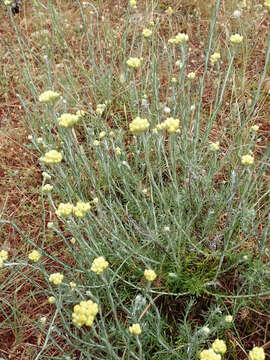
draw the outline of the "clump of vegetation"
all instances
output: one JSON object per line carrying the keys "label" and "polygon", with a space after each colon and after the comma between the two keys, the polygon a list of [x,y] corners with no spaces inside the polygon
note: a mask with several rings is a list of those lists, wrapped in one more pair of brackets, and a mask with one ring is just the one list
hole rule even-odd
{"label": "clump of vegetation", "polygon": [[[254,308],[257,313],[266,312],[264,299],[270,295],[269,276],[269,185],[266,179],[269,169],[269,151],[262,131],[269,116],[266,111],[270,96],[265,90],[270,58],[270,37],[262,33],[259,41],[254,38],[252,28],[257,20],[269,22],[268,6],[231,2],[227,9],[222,9],[220,0],[213,7],[200,4],[193,7],[174,8],[165,2],[140,3],[133,0],[113,7],[107,4],[82,2],[78,0],[71,7],[52,1],[47,4],[34,0],[37,20],[28,39],[6,4],[17,39],[17,50],[3,42],[21,72],[22,85],[17,94],[25,112],[25,121],[31,132],[28,147],[37,152],[43,178],[41,186],[41,235],[38,242],[11,223],[29,245],[29,252],[11,262],[5,249],[0,254],[0,265],[12,274],[32,269],[43,277],[42,283],[28,274],[24,277],[38,289],[38,297],[48,304],[48,315],[36,322],[42,339],[31,355],[33,359],[58,358],[102,359],[192,359],[211,360],[243,358],[248,354],[251,360],[265,360],[266,337],[261,334],[250,344],[245,339],[255,330],[251,320],[244,331],[240,323],[245,310]],[[254,11],[254,23],[245,25],[244,14]],[[256,78],[248,76],[253,66],[257,68]],[[70,10],[74,20],[71,25],[66,16]]]}

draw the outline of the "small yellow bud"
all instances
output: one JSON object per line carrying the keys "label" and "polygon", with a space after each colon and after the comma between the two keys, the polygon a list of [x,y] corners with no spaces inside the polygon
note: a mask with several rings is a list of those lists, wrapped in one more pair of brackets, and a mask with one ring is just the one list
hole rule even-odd
{"label": "small yellow bud", "polygon": [[56,298],[53,296],[52,296],[48,298],[48,303],[50,304],[54,304],[56,302]]}
{"label": "small yellow bud", "polygon": [[170,16],[171,14],[172,16],[173,12],[172,6],[171,8],[170,5],[166,11]]}
{"label": "small yellow bud", "polygon": [[129,327],[129,330],[130,334],[139,335],[140,335],[142,331],[140,325],[141,324],[136,323]]}

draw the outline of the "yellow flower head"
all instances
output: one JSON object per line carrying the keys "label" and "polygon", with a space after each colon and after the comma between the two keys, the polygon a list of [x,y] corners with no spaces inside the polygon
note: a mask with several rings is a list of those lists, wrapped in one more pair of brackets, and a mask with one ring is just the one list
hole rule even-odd
{"label": "yellow flower head", "polygon": [[221,355],[215,353],[213,349],[211,348],[212,349],[204,350],[202,351],[199,356],[200,360],[221,360]]}
{"label": "yellow flower head", "polygon": [[265,353],[263,348],[261,347],[255,347],[249,352],[249,356],[250,360],[265,360]]}
{"label": "yellow flower head", "polygon": [[253,165],[254,163],[254,157],[252,155],[246,154],[248,155],[245,155],[241,157],[241,161],[242,165],[249,166],[249,165]]}
{"label": "yellow flower head", "polygon": [[58,122],[59,126],[66,128],[70,128],[71,127],[77,123],[79,119],[79,117],[80,116],[67,113],[63,113],[58,119]]}
{"label": "yellow flower head", "polygon": [[85,217],[86,213],[91,209],[89,202],[85,203],[80,201],[79,200],[74,208],[73,206],[73,212],[75,216],[81,218]]}
{"label": "yellow flower head", "polygon": [[147,268],[144,272],[144,277],[147,278],[145,279],[149,281],[153,281],[155,280],[157,276],[154,270],[148,269]]}
{"label": "yellow flower head", "polygon": [[5,250],[1,250],[0,253],[0,258],[4,261],[6,261],[8,258],[8,252]]}
{"label": "yellow flower head", "polygon": [[179,60],[178,59],[175,63],[175,65],[181,69],[183,67],[183,63]]}
{"label": "yellow flower head", "polygon": [[91,270],[99,275],[108,267],[109,263],[105,260],[103,256],[102,256],[95,259],[94,260],[91,267]]}
{"label": "yellow flower head", "polygon": [[137,5],[136,0],[129,0],[129,4],[131,8],[137,8]]}
{"label": "yellow flower head", "polygon": [[74,291],[77,286],[75,282],[71,281],[70,284],[71,291]]}
{"label": "yellow flower head", "polygon": [[196,76],[196,73],[194,72],[190,72],[190,74],[189,72],[187,76],[189,80],[194,80]]}
{"label": "yellow flower head", "polygon": [[187,34],[183,33],[178,33],[174,38],[170,38],[168,41],[168,43],[173,44],[184,44],[184,43],[188,42],[189,38]]}
{"label": "yellow flower head", "polygon": [[175,38],[175,42],[176,44],[180,44],[188,42],[189,38],[187,34],[183,33],[178,33]]}
{"label": "yellow flower head", "polygon": [[51,192],[53,190],[53,186],[49,184],[45,184],[47,185],[44,185],[42,189],[44,193],[45,192]]}
{"label": "yellow flower head", "polygon": [[136,323],[129,327],[129,330],[130,334],[139,335],[140,335],[142,331],[140,325],[141,324]]}
{"label": "yellow flower head", "polygon": [[56,273],[54,273],[49,276],[49,282],[50,282],[57,286],[61,284],[64,277],[64,275],[58,272]]}
{"label": "yellow flower head", "polygon": [[147,119],[139,118],[141,117],[137,117],[129,124],[129,128],[131,132],[135,135],[139,134],[147,130],[150,124],[149,123]]}
{"label": "yellow flower head", "polygon": [[257,125],[253,125],[252,127],[251,125],[251,130],[255,132],[257,132],[259,130],[259,126]]}
{"label": "yellow flower head", "polygon": [[172,16],[173,12],[172,6],[171,8],[170,5],[166,11],[170,16],[171,14]]}
{"label": "yellow flower head", "polygon": [[85,116],[85,112],[82,110],[77,110],[76,113],[76,115],[80,118],[84,116]]}
{"label": "yellow flower head", "polygon": [[216,339],[212,345],[213,350],[217,353],[219,353],[223,355],[225,354],[227,350],[226,343],[222,340]]}
{"label": "yellow flower head", "polygon": [[233,317],[231,315],[227,315],[225,318],[225,322],[231,323],[233,321]]}
{"label": "yellow flower head", "polygon": [[101,139],[105,137],[106,136],[106,132],[105,131],[101,131],[99,134],[99,139]]}
{"label": "yellow flower head", "polygon": [[151,37],[152,33],[152,30],[146,28],[142,31],[142,35],[146,38],[147,38]]}
{"label": "yellow flower head", "polygon": [[45,162],[47,164],[56,164],[61,162],[63,157],[62,158],[62,154],[56,150],[51,150],[47,152],[41,160]]}
{"label": "yellow flower head", "polygon": [[220,53],[216,52],[213,54],[212,54],[210,58],[211,64],[215,64],[216,62],[220,60],[221,56]]}
{"label": "yellow flower head", "polygon": [[128,59],[127,62],[126,62],[129,67],[134,68],[136,69],[140,67],[142,60],[142,58],[132,57]]}
{"label": "yellow flower head", "polygon": [[72,213],[73,209],[73,205],[70,203],[60,203],[56,212],[56,215],[61,216],[68,216]]}
{"label": "yellow flower head", "polygon": [[45,179],[51,180],[49,179],[51,179],[51,175],[47,174],[49,173],[43,172],[42,174],[44,178]]}
{"label": "yellow flower head", "polygon": [[102,103],[104,104],[98,104],[96,109],[96,113],[99,115],[103,115],[102,114],[104,111],[106,107],[106,104]]}
{"label": "yellow flower head", "polygon": [[242,0],[242,2],[240,6],[243,8],[246,8],[247,6],[247,1],[246,0]]}
{"label": "yellow flower head", "polygon": [[93,145],[97,147],[98,146],[100,145],[100,141],[96,140],[94,140],[93,143]]}
{"label": "yellow flower head", "polygon": [[81,301],[80,304],[75,305],[73,309],[72,318],[73,323],[77,326],[80,327],[84,325],[91,327],[92,325],[95,317],[98,312],[98,305],[89,299],[88,301]]}
{"label": "yellow flower head", "polygon": [[43,103],[49,104],[50,105],[54,105],[55,102],[59,99],[60,95],[59,93],[49,90],[47,91],[46,91],[39,96],[39,101]]}
{"label": "yellow flower head", "polygon": [[54,304],[56,302],[56,298],[53,296],[52,296],[48,298],[48,303],[50,304]]}
{"label": "yellow flower head", "polygon": [[270,0],[265,0],[264,5],[269,11],[270,9]]}
{"label": "yellow flower head", "polygon": [[37,250],[33,250],[28,256],[29,260],[33,261],[34,262],[38,262],[41,256],[41,255]]}
{"label": "yellow flower head", "polygon": [[3,262],[4,263],[2,258],[0,256],[0,268],[4,267],[3,266]]}
{"label": "yellow flower head", "polygon": [[115,151],[117,155],[121,155],[121,151],[120,147],[116,147]]}
{"label": "yellow flower head", "polygon": [[169,118],[167,118],[164,122],[164,126],[168,132],[169,134],[174,133],[178,130],[180,121],[179,119],[175,119],[171,117]]}
{"label": "yellow flower head", "polygon": [[240,44],[243,40],[243,36],[242,36],[238,34],[233,34],[235,35],[231,35],[230,40],[232,44]]}
{"label": "yellow flower head", "polygon": [[220,142],[216,142],[214,143],[210,143],[210,149],[211,151],[215,151],[219,150],[219,146],[220,148],[219,143]]}

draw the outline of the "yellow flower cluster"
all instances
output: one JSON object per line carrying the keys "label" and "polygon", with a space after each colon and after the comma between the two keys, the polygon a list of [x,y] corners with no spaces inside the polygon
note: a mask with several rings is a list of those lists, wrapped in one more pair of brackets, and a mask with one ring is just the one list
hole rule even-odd
{"label": "yellow flower cluster", "polygon": [[78,201],[76,205],[76,206],[73,207],[73,211],[74,215],[80,218],[86,217],[85,216],[86,214],[91,208],[90,204],[88,203],[89,202],[85,203],[81,201]]}
{"label": "yellow flower cluster", "polygon": [[59,126],[66,128],[69,128],[76,124],[79,120],[80,117],[77,115],[72,114],[68,113],[64,113],[58,118],[58,122]]}
{"label": "yellow flower cluster", "polygon": [[179,129],[179,125],[180,121],[179,119],[175,119],[171,117],[169,118],[168,118],[163,122],[162,123],[157,125],[153,130],[155,133],[157,130],[161,130],[165,129],[169,132],[167,133],[174,133],[178,131]]}
{"label": "yellow flower cluster", "polygon": [[76,217],[83,218],[86,214],[91,208],[89,202],[85,203],[81,201],[78,201],[76,205],[77,206],[74,206],[70,203],[60,203],[56,212],[56,215],[61,216],[69,216],[72,212]]}
{"label": "yellow flower cluster", "polygon": [[1,250],[0,253],[0,269],[3,265],[4,261],[6,261],[8,258],[8,252],[5,250]]}
{"label": "yellow flower cluster", "polygon": [[128,59],[127,62],[126,62],[129,67],[137,69],[138,68],[139,68],[143,59],[143,58],[132,57]]}
{"label": "yellow flower cluster", "polygon": [[70,284],[71,291],[74,291],[76,289],[77,285],[75,282],[71,281]]}
{"label": "yellow flower cluster", "polygon": [[147,119],[139,118],[141,117],[137,117],[129,124],[129,128],[131,132],[135,135],[139,134],[145,131],[146,131],[150,124],[149,123]]}
{"label": "yellow flower cluster", "polygon": [[146,38],[149,38],[152,34],[152,30],[146,28],[142,31],[142,35]]}
{"label": "yellow flower cluster", "polygon": [[180,121],[179,119],[175,119],[175,118],[170,117],[168,118],[163,122],[164,126],[164,127],[168,132],[169,134],[174,133],[179,129],[179,125]]}
{"label": "yellow flower cluster", "polygon": [[54,273],[49,276],[49,282],[50,282],[57,286],[61,284],[64,277],[64,275],[58,272],[56,273]]}
{"label": "yellow flower cluster", "polygon": [[46,179],[50,180],[51,178],[51,177],[48,173],[44,172],[42,174],[44,178],[45,179]]}
{"label": "yellow flower cluster", "polygon": [[56,215],[61,216],[68,216],[72,213],[73,209],[73,205],[70,203],[60,203],[56,212]]}
{"label": "yellow flower cluster", "polygon": [[117,155],[121,155],[121,151],[120,147],[116,147],[115,150],[115,151]]}
{"label": "yellow flower cluster", "polygon": [[239,5],[243,8],[246,8],[247,7],[247,3],[246,0],[242,0],[242,3]]}
{"label": "yellow flower cluster", "polygon": [[189,72],[187,76],[189,80],[194,80],[196,76],[196,73],[194,72],[190,72],[190,74]]}
{"label": "yellow flower cluster", "polygon": [[265,360],[265,353],[263,348],[261,347],[255,347],[249,352],[249,356],[251,360]]}
{"label": "yellow flower cluster", "polygon": [[254,157],[252,155],[246,154],[248,155],[245,155],[241,157],[241,161],[242,165],[246,166],[253,165],[254,163]]}
{"label": "yellow flower cluster", "polygon": [[242,42],[243,40],[243,36],[242,36],[238,34],[235,34],[231,36],[230,39],[231,43],[234,44],[238,44]]}
{"label": "yellow flower cluster", "polygon": [[104,258],[103,256],[102,256],[95,259],[94,260],[91,267],[91,270],[99,275],[107,268],[109,264],[108,263]]}
{"label": "yellow flower cluster", "polygon": [[211,64],[215,64],[216,62],[220,60],[221,56],[220,53],[216,52],[213,54],[212,54],[210,58]]}
{"label": "yellow flower cluster", "polygon": [[60,95],[59,93],[49,90],[47,91],[46,91],[39,96],[39,100],[40,102],[52,105],[59,99]]}
{"label": "yellow flower cluster", "polygon": [[92,326],[95,317],[98,312],[98,305],[89,299],[88,301],[81,301],[80,304],[75,305],[73,309],[72,318],[73,323],[77,326],[80,327],[84,325],[88,326]]}
{"label": "yellow flower cluster", "polygon": [[34,262],[38,262],[41,256],[41,254],[36,250],[32,250],[34,251],[30,252],[28,256],[29,260],[33,261]]}
{"label": "yellow flower cluster", "polygon": [[209,349],[207,350],[203,350],[200,354],[199,358],[201,359],[199,360],[221,360],[221,355],[215,353],[213,349]]}
{"label": "yellow flower cluster", "polygon": [[226,344],[223,340],[217,339],[216,339],[212,345],[212,348],[216,353],[225,354],[227,350]]}
{"label": "yellow flower cluster", "polygon": [[129,327],[129,330],[130,334],[139,335],[140,335],[142,331],[140,325],[141,324],[136,323],[134,324],[133,325]]}
{"label": "yellow flower cluster", "polygon": [[8,259],[8,252],[5,250],[1,250],[0,253],[0,258],[4,261]]}
{"label": "yellow flower cluster", "polygon": [[231,323],[233,321],[233,317],[231,315],[227,315],[225,318],[225,322]]}
{"label": "yellow flower cluster", "polygon": [[150,269],[146,269],[144,272],[144,277],[145,275],[146,280],[150,281],[154,281],[155,280],[157,276],[154,270]]}
{"label": "yellow flower cluster", "polygon": [[85,112],[82,110],[78,110],[77,109],[76,114],[79,118],[83,118],[81,117],[85,116]]}
{"label": "yellow flower cluster", "polygon": [[200,360],[221,360],[221,356],[220,354],[224,355],[226,353],[227,349],[226,344],[223,340],[217,339],[213,342],[212,347],[212,348],[205,350],[201,351],[200,356],[199,355]]}
{"label": "yellow flower cluster", "polygon": [[210,149],[211,151],[215,151],[219,150],[219,146],[220,148],[219,143],[220,142],[216,142],[214,143],[210,143]]}
{"label": "yellow flower cluster", "polygon": [[54,304],[56,302],[56,298],[53,296],[52,296],[48,298],[48,303],[50,304]]}
{"label": "yellow flower cluster", "polygon": [[170,38],[168,41],[168,43],[173,44],[182,44],[188,42],[189,38],[187,34],[183,33],[178,33],[174,38]]}
{"label": "yellow flower cluster", "polygon": [[106,132],[105,131],[101,131],[99,134],[99,139],[101,139],[105,137],[106,136]]}
{"label": "yellow flower cluster", "polygon": [[130,7],[134,8],[138,7],[137,6],[136,0],[131,0],[129,1]]}
{"label": "yellow flower cluster", "polygon": [[103,111],[104,112],[106,105],[105,103],[101,104],[97,104],[96,112],[98,115],[102,115]]}
{"label": "yellow flower cluster", "polygon": [[171,8],[170,5],[166,11],[170,16],[171,14],[172,16],[173,12],[172,6]]}
{"label": "yellow flower cluster", "polygon": [[43,161],[47,164],[56,164],[61,162],[63,157],[62,158],[62,154],[56,150],[51,150],[44,154],[46,155],[40,159]]}
{"label": "yellow flower cluster", "polygon": [[43,186],[42,190],[45,192],[51,192],[53,190],[53,186],[49,184],[47,184]]}
{"label": "yellow flower cluster", "polygon": [[257,132],[259,130],[259,126],[255,124],[256,125],[251,126],[251,130]]}
{"label": "yellow flower cluster", "polygon": [[270,9],[270,0],[265,0],[264,5],[267,9],[268,8],[269,11]]}

